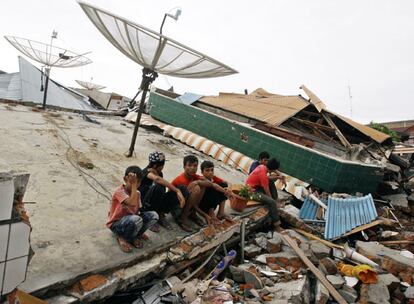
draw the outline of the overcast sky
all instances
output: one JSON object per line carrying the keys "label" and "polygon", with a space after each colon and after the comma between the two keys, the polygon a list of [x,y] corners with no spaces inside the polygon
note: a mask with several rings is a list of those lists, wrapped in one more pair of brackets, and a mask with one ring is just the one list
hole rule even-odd
{"label": "overcast sky", "polygon": [[[178,6],[182,8],[182,14],[177,22],[167,18],[163,33],[238,70],[239,74],[222,78],[193,80],[161,76],[156,80],[155,85],[162,88],[169,88],[172,84],[176,92],[183,93],[187,91],[208,95],[215,95],[219,92],[241,92],[246,88],[250,92],[259,87],[274,93],[290,95],[300,94],[299,85],[304,84],[323,100],[332,111],[351,117],[351,106],[348,85],[352,95],[352,118],[360,122],[414,119],[413,97],[414,93],[414,1],[350,0],[345,1],[327,0],[242,1],[218,0],[201,1],[191,0],[93,0],[89,2],[157,31],[165,13]],[[52,29],[59,31],[55,45],[83,53],[90,50],[93,64],[81,68],[52,70],[52,78],[68,86],[76,86],[75,79],[90,81],[107,86],[107,90],[133,97],[141,80],[141,67],[123,55],[102,36],[74,0],[1,0],[0,34],[20,36],[49,43]],[[4,39],[0,39],[0,69],[10,73],[18,71],[17,51]]]}

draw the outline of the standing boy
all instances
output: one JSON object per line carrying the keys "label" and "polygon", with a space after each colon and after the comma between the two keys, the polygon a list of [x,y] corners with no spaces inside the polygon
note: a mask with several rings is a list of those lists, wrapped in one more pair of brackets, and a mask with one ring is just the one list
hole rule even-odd
{"label": "standing boy", "polygon": [[149,237],[144,234],[144,232],[158,221],[158,216],[156,212],[149,211],[145,212],[140,212],[141,202],[140,192],[137,190],[140,184],[142,176],[142,172],[140,168],[136,166],[131,166],[126,169],[124,176],[124,184],[118,187],[113,194],[112,201],[108,217],[107,226],[113,232],[116,234],[119,245],[122,251],[127,252],[132,252],[132,246],[138,248],[142,248],[143,246],[139,239],[145,239]]}
{"label": "standing boy", "polygon": [[[179,216],[180,207],[183,208],[185,204],[185,200],[188,195],[187,189],[183,186],[175,186],[163,178],[163,170],[165,163],[165,157],[164,153],[156,151],[149,154],[149,163],[147,167],[143,169],[143,177],[140,185],[139,190],[143,198],[143,210],[148,211],[155,211],[159,216],[158,224],[157,223],[150,229],[155,232],[159,232],[159,224],[165,228],[171,230],[172,228],[171,224],[166,219],[166,214],[171,212],[174,217]],[[169,191],[165,192],[168,187]]]}

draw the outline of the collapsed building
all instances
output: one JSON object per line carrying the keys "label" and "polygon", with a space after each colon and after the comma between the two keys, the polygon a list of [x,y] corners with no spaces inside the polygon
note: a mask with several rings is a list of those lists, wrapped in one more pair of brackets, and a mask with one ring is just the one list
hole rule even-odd
{"label": "collapsed building", "polygon": [[314,94],[304,86],[301,86],[308,98],[299,95],[291,96],[272,94],[262,89],[258,89],[249,94],[221,93],[217,96],[204,96],[188,93],[181,95],[158,89],[151,93],[149,101],[149,112],[152,117],[161,121],[193,132],[255,159],[260,151],[267,150],[281,161],[281,171],[315,187],[331,192],[362,193],[374,193],[385,176],[388,180],[392,174],[399,174],[400,168],[394,163],[409,168],[409,163],[392,153],[394,146],[390,136],[328,110],[325,104]]}

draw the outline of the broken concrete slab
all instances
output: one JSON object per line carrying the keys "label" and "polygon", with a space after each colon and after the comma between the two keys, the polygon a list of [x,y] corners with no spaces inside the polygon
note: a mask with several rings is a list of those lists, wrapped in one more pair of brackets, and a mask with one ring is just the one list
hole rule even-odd
{"label": "broken concrete slab", "polygon": [[340,289],[338,291],[344,298],[348,303],[356,303],[357,297],[358,299],[358,294],[356,290],[349,286],[345,285]]}
{"label": "broken concrete slab", "polygon": [[404,192],[404,194],[400,194],[386,195],[381,197],[385,200],[390,200],[391,204],[396,208],[400,209],[404,211],[409,211],[408,199],[406,198],[408,197]]}
{"label": "broken concrete slab", "polygon": [[330,296],[329,292],[323,284],[318,280],[316,283],[315,296],[315,303],[318,304],[325,304],[329,300],[329,296]]}
{"label": "broken concrete slab", "polygon": [[376,242],[365,242],[357,241],[356,245],[357,251],[380,265],[384,269],[396,276],[400,277],[404,281],[411,285],[413,280],[412,277],[414,273],[414,265],[413,260],[404,256],[400,254],[400,251],[389,248]]}
{"label": "broken concrete slab", "polygon": [[295,304],[303,304],[301,303],[310,304],[310,285],[307,276],[302,277],[304,278],[287,282],[276,283],[273,287],[268,287],[268,290],[274,294],[274,298],[278,300],[286,300],[290,303]]}
{"label": "broken concrete slab", "polygon": [[360,296],[359,303],[364,304],[372,304],[376,303],[381,304],[388,304],[390,299],[390,294],[387,287],[384,283],[380,282],[376,283],[378,284],[362,284],[360,291]]}
{"label": "broken concrete slab", "polygon": [[411,286],[409,287],[405,290],[404,295],[407,299],[414,299],[414,286]]}
{"label": "broken concrete slab", "polygon": [[319,262],[319,269],[326,275],[334,275],[338,273],[338,271],[336,263],[330,258],[326,257],[327,258],[322,258]]}
{"label": "broken concrete slab", "polygon": [[262,248],[253,244],[250,244],[244,248],[244,251],[245,257],[252,259],[253,258],[260,254],[262,250]]}
{"label": "broken concrete slab", "polygon": [[316,240],[312,240],[309,242],[311,251],[314,253],[317,259],[322,259],[330,256],[331,249],[327,246]]}
{"label": "broken concrete slab", "polygon": [[267,244],[266,249],[268,253],[277,253],[281,251],[282,247],[282,239],[280,235],[276,233],[275,233],[272,238],[267,240]]}
{"label": "broken concrete slab", "polygon": [[387,289],[391,292],[396,289],[399,285],[400,284],[400,280],[397,277],[390,273],[386,273],[388,274],[380,274],[377,276],[378,280],[378,282],[381,282],[389,288]]}
{"label": "broken concrete slab", "polygon": [[50,304],[71,304],[78,303],[79,301],[79,299],[75,297],[62,295],[57,295],[59,296],[56,296],[46,299],[46,302]]}
{"label": "broken concrete slab", "polygon": [[254,271],[250,269],[246,269],[243,273],[244,275],[244,279],[246,283],[246,284],[250,284],[255,287],[254,288],[258,289],[262,289],[264,287],[263,284],[263,283],[259,275]]}
{"label": "broken concrete slab", "polygon": [[337,275],[327,275],[326,277],[329,282],[337,289],[343,288],[341,287],[345,284],[345,280],[341,277],[343,276]]}
{"label": "broken concrete slab", "polygon": [[258,236],[260,237],[256,237],[254,241],[256,245],[263,249],[266,249],[267,245],[268,238],[265,236]]}

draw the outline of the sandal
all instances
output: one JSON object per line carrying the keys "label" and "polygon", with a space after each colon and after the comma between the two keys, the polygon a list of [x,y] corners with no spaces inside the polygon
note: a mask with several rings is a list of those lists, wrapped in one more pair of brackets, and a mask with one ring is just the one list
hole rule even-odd
{"label": "sandal", "polygon": [[158,224],[163,227],[167,229],[168,230],[172,230],[173,228],[169,222],[164,218],[161,218],[158,220]]}
{"label": "sandal", "polygon": [[121,250],[126,253],[130,253],[132,250],[133,249],[130,243],[127,242],[127,241],[120,237],[117,237],[117,241]]}
{"label": "sandal", "polygon": [[132,244],[133,244],[134,247],[139,249],[143,248],[143,244],[142,243],[139,239],[135,239]]}
{"label": "sandal", "polygon": [[158,223],[156,223],[151,227],[148,229],[153,232],[158,233],[160,232],[160,225],[159,227]]}

